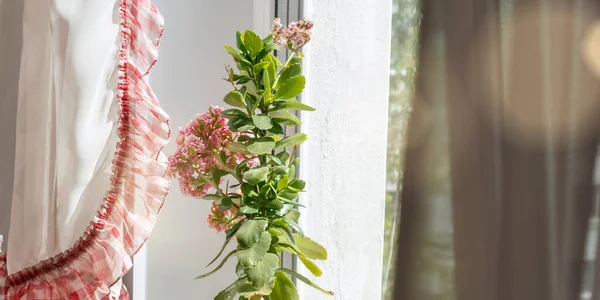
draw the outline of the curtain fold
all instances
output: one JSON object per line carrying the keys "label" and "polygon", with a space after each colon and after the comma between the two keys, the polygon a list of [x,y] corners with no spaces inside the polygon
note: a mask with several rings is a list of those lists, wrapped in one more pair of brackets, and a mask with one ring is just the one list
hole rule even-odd
{"label": "curtain fold", "polygon": [[[395,298],[411,300],[430,299],[484,300],[578,300],[583,287],[584,255],[589,220],[594,214],[594,164],[598,145],[600,102],[599,77],[593,75],[582,54],[585,36],[600,15],[600,6],[592,0],[455,0],[451,1],[423,0],[419,58],[413,114],[409,123],[404,181],[402,185]],[[452,242],[438,247],[452,255],[448,258],[453,274],[450,287],[437,293],[434,282],[441,268],[429,268],[425,253],[429,251],[428,240],[433,236],[430,229],[440,216],[432,212],[447,207],[452,212],[447,221],[451,228]],[[448,156],[449,170],[440,184],[449,186],[449,192],[438,201],[431,191],[431,172],[444,168],[430,162],[425,155],[433,151]],[[446,150],[432,140],[446,138]],[[436,131],[445,132],[441,137],[432,133]],[[441,50],[435,40],[443,40]]]}

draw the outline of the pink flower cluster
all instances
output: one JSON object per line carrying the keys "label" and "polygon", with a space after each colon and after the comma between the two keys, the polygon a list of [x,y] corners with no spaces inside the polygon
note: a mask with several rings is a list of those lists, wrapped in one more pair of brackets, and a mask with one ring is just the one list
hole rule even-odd
{"label": "pink flower cluster", "polygon": [[297,22],[292,22],[286,29],[282,24],[280,19],[276,18],[273,23],[272,27],[271,32],[274,36],[274,42],[280,46],[287,48],[291,50],[296,51],[302,47],[306,44],[311,40],[311,30],[313,27],[313,23],[307,19],[303,19]]}
{"label": "pink flower cluster", "polygon": [[[228,120],[221,115],[223,108],[219,107],[210,107],[208,112],[198,115],[188,123],[185,127],[181,128],[176,141],[177,149],[169,158],[168,176],[178,179],[181,191],[184,195],[201,198],[207,194],[215,185],[219,185],[222,182],[212,182],[212,172],[216,167],[224,169],[218,158],[220,152],[226,153],[227,159],[226,163],[229,167],[234,166],[240,162],[251,157],[243,153],[233,153],[226,149],[227,145],[234,141],[240,134],[231,131],[228,126]],[[250,160],[249,165],[252,166],[254,160]]]}
{"label": "pink flower cluster", "polygon": [[[207,222],[210,228],[214,229],[218,232],[221,232],[227,230],[233,226],[243,218],[241,217],[236,217],[238,211],[237,208],[233,207],[227,210],[222,210],[220,206],[215,201],[211,207],[211,211],[207,218]],[[237,218],[234,221],[233,218]]]}

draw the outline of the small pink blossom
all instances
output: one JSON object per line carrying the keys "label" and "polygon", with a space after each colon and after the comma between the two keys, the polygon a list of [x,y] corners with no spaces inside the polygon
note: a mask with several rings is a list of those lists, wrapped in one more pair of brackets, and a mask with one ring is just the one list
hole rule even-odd
{"label": "small pink blossom", "polygon": [[176,151],[169,157],[167,175],[178,180],[181,191],[184,195],[197,198],[201,198],[207,194],[213,189],[212,174],[215,168],[225,169],[219,161],[218,156],[221,152],[225,153],[227,159],[225,163],[230,167],[236,166],[241,162],[247,160],[250,167],[254,166],[259,162],[253,156],[241,153],[232,153],[226,148],[229,144],[237,139],[241,134],[230,130],[228,124],[228,120],[222,116],[223,108],[219,107],[210,107],[208,112],[196,115],[186,126],[180,128],[176,143]]}
{"label": "small pink blossom", "polygon": [[176,140],[177,150],[169,157],[168,168],[168,175],[178,179],[181,191],[185,195],[200,198],[207,194],[214,187],[207,179],[211,177],[213,169],[219,165],[216,156],[219,152],[223,151],[230,152],[226,150],[227,145],[236,139],[238,134],[231,131],[227,125],[228,121],[221,114],[224,108],[216,107],[210,107],[207,113],[196,115],[187,125],[180,129],[179,134]]}
{"label": "small pink blossom", "polygon": [[279,18],[276,18],[273,23],[271,33],[274,37],[274,42],[280,46],[288,49],[294,51],[296,51],[305,45],[310,41],[312,36],[311,31],[314,25],[311,21],[305,19],[299,20],[301,21],[291,23],[287,28],[283,27]]}
{"label": "small pink blossom", "polygon": [[215,201],[212,206],[209,214],[207,218],[207,222],[210,228],[214,229],[218,232],[222,232],[229,229],[241,220],[244,217],[238,217],[237,214],[238,210],[234,207],[224,211]]}

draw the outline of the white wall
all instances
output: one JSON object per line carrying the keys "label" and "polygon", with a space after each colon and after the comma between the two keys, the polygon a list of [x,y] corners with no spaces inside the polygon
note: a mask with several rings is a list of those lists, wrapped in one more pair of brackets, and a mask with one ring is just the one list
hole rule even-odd
{"label": "white wall", "polygon": [[[304,67],[307,78],[307,89],[301,98],[308,104],[317,108],[316,112],[302,114],[303,130],[310,138],[301,148],[302,164],[300,170],[302,177],[307,179],[307,193],[303,199],[308,208],[303,211],[301,223],[306,233],[315,240],[323,243],[329,251],[329,261],[320,264],[325,274],[316,280],[320,285],[335,292],[335,299],[381,299],[382,264],[386,146],[391,20],[391,0],[340,1],[336,0],[306,0],[305,16],[315,22],[313,39],[310,48],[305,50],[306,58]],[[302,299],[332,299],[307,286],[299,284]]]}
{"label": "white wall", "polygon": [[[165,19],[166,29],[161,45],[159,61],[151,73],[151,83],[166,112],[171,115],[174,139],[179,128],[189,121],[196,113],[205,112],[209,105],[221,105],[223,96],[231,88],[221,78],[225,76],[224,63],[232,64],[229,56],[223,49],[224,44],[235,45],[235,31],[253,29],[253,1],[227,0],[154,0]],[[146,295],[148,300],[179,299],[211,299],[219,292],[235,280],[234,266],[231,262],[219,272],[208,278],[201,280],[192,279],[208,270],[205,266],[219,250],[223,241],[223,234],[217,234],[206,226],[206,218],[209,211],[209,202],[205,200],[196,200],[182,196],[176,183],[174,183],[155,230],[147,244],[147,284]],[[165,150],[171,154],[174,148],[172,144]]]}

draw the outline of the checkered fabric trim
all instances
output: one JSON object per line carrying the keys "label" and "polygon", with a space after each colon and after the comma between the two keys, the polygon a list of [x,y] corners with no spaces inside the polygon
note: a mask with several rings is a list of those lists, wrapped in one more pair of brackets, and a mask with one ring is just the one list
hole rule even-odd
{"label": "checkered fabric trim", "polygon": [[159,43],[164,27],[162,17],[150,0],[120,0],[119,12],[121,17],[121,44],[117,93],[119,112],[118,142],[114,159],[110,190],[106,194],[101,207],[83,235],[71,249],[14,274],[8,275],[5,267],[6,255],[0,256],[0,299],[14,300],[19,299],[128,299],[128,294],[120,279],[132,267],[132,257],[145,242],[153,228],[170,186],[169,181],[164,178],[167,166],[166,156],[161,152],[171,136],[168,115],[161,109],[158,100],[144,77],[157,60]]}
{"label": "checkered fabric trim", "polygon": [[[22,296],[21,299],[82,299],[75,296],[72,297],[57,295],[53,289],[47,289],[43,288],[32,288],[27,294]],[[109,289],[109,293],[105,296],[97,299],[108,300],[125,300],[129,299],[129,294],[127,289],[120,279]],[[5,255],[0,258],[0,295],[2,299],[6,299],[9,287],[6,282],[7,275]]]}

